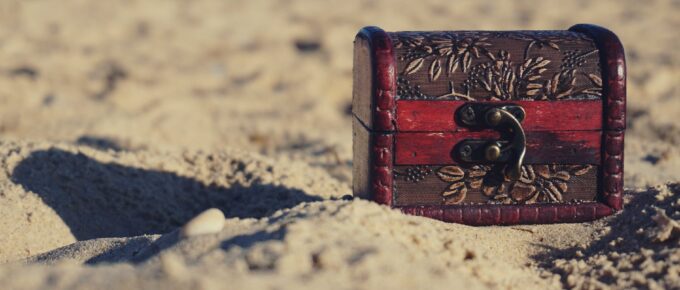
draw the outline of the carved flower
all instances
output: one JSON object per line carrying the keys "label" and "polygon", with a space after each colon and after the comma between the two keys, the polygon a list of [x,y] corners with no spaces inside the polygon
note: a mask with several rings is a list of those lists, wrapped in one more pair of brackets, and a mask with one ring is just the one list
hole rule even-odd
{"label": "carved flower", "polygon": [[535,201],[530,199],[537,197],[536,196],[537,191],[534,182],[536,178],[536,174],[531,166],[525,165],[521,167],[521,172],[519,180],[515,181],[508,180],[502,173],[494,175],[490,185],[485,186],[482,190],[483,194],[491,198],[494,202],[506,204],[521,203],[531,203]]}
{"label": "carved flower", "polygon": [[409,60],[402,74],[407,75],[415,73],[427,65],[429,81],[434,81],[438,79],[444,71],[450,75],[460,66],[463,72],[467,72],[471,65],[473,58],[479,58],[482,54],[491,55],[485,47],[491,45],[485,37],[465,37],[460,39],[451,34],[441,34],[431,37],[429,42],[423,42],[422,36],[414,35],[409,35],[401,36],[394,45],[398,48],[406,46],[410,48],[403,58]]}
{"label": "carved flower", "polygon": [[440,168],[437,172],[437,174],[441,180],[450,183],[446,189],[441,194],[444,199],[445,204],[459,204],[465,199],[468,189],[479,189],[482,185],[484,177],[488,171],[488,167],[479,165],[476,165],[466,170],[458,166],[445,166]]}
{"label": "carved flower", "polygon": [[462,85],[467,91],[468,96],[472,88],[480,88],[489,93],[490,100],[506,100],[517,98],[531,97],[540,93],[544,86],[540,82],[541,74],[546,70],[545,66],[551,62],[541,57],[532,58],[525,60],[520,66],[514,66],[507,51],[501,50],[496,57],[491,54],[492,61],[476,65],[471,71],[470,76]]}
{"label": "carved flower", "polygon": [[568,190],[568,181],[574,176],[579,176],[588,173],[593,166],[587,165],[561,166],[557,165],[522,165],[519,180],[515,181],[509,180],[503,173],[502,168],[483,165],[475,165],[467,169],[459,166],[445,166],[438,169],[437,176],[443,181],[449,183],[447,187],[441,194],[445,204],[461,204],[465,199],[469,189],[480,189],[485,196],[489,197],[491,203],[512,204],[529,204],[539,202],[564,202],[564,195]]}
{"label": "carved flower", "polygon": [[484,186],[482,192],[487,196],[491,197],[494,202],[506,204],[518,203],[529,204],[539,202],[563,202],[563,195],[568,191],[568,182],[572,176],[577,176],[585,174],[591,169],[591,165],[575,166],[570,166],[566,168],[562,168],[556,165],[525,165],[521,167],[521,175],[518,181],[512,181],[505,179],[496,186]]}

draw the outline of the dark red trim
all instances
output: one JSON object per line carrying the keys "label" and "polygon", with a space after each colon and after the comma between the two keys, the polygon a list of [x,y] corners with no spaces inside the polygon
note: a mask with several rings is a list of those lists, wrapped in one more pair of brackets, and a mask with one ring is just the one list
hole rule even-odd
{"label": "dark red trim", "polygon": [[622,130],[615,130],[613,131],[605,131],[603,136],[604,148],[602,156],[603,163],[602,166],[602,176],[603,196],[606,203],[617,211],[623,209],[623,187],[624,145],[624,138],[625,132]]}
{"label": "dark red trim", "polygon": [[624,130],[626,127],[625,108],[626,110],[626,74],[625,55],[623,47],[617,36],[612,32],[602,27],[589,24],[579,24],[571,27],[569,30],[586,34],[592,38],[599,50],[602,69],[603,91],[605,107],[604,110],[605,119],[604,130]]}
{"label": "dark red trim", "polygon": [[626,126],[626,70],[624,49],[618,37],[612,32],[602,27],[588,24],[578,24],[569,29],[573,31],[589,35],[594,41],[599,50],[602,67],[603,80],[604,108],[603,112],[604,120],[602,166],[602,173],[604,202],[616,210],[622,209],[624,149],[624,133]]}
{"label": "dark red trim", "polygon": [[[602,100],[574,100],[572,101],[512,101],[507,103],[521,106],[526,112],[526,117],[521,126],[526,131],[602,130]],[[454,115],[460,107],[469,102],[465,101],[436,101],[398,100],[397,105],[397,131],[402,132],[438,132],[469,131],[468,127],[459,125],[456,121]]]}
{"label": "dark red trim", "polygon": [[571,204],[545,204],[523,205],[473,205],[451,206],[411,206],[397,207],[403,212],[407,214],[427,217],[440,220],[446,222],[461,223],[476,226],[501,225],[527,224],[548,223],[569,223],[590,221],[613,214],[613,209],[604,204],[597,202],[589,202],[591,203]]}
{"label": "dark red trim", "polygon": [[373,199],[378,203],[390,206],[393,204],[393,178],[392,173],[394,161],[393,152],[394,145],[395,115],[396,75],[396,61],[392,41],[387,33],[378,27],[365,27],[358,33],[369,41],[372,55],[374,80],[374,88],[372,105],[373,119],[373,132],[371,148],[371,186]]}
{"label": "dark red trim", "polygon": [[374,133],[372,146],[371,187],[374,201],[378,203],[390,206],[393,204],[393,152],[392,148],[394,143],[393,134],[388,134]]}
{"label": "dark red trim", "polygon": [[370,45],[372,52],[373,65],[375,80],[374,86],[375,90],[373,98],[374,102],[373,104],[374,108],[373,112],[374,124],[373,130],[378,131],[395,131],[395,111],[396,81],[396,61],[392,41],[387,33],[378,27],[371,26],[361,29],[359,34],[369,40]]}
{"label": "dark red trim", "polygon": [[[526,144],[527,152],[524,160],[524,164],[543,164],[547,163],[562,164],[586,164],[599,165],[601,161],[601,153],[602,131],[558,131],[554,132],[542,131],[531,131],[526,133]],[[483,139],[494,140],[501,139],[498,132],[487,130],[482,131],[450,132],[441,133],[431,132],[401,132],[395,135],[395,165],[434,165],[455,164],[459,163],[454,154],[455,145],[467,139]]]}

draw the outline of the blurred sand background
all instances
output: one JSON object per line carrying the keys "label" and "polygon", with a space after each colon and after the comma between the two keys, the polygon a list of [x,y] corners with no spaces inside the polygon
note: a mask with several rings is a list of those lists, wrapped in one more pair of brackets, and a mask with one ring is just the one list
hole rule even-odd
{"label": "blurred sand background", "polygon": [[[0,226],[0,289],[448,289],[600,289],[615,288],[680,289],[680,42],[680,1],[293,1],[65,1],[4,1],[0,1]],[[628,128],[625,153],[626,211],[593,223],[532,226],[474,228],[409,216],[365,201],[351,199],[351,132],[352,40],[361,26],[378,25],[386,30],[537,29],[565,29],[576,23],[595,23],[612,29],[625,45],[628,64]],[[212,214],[201,218],[203,227],[181,227],[194,216],[210,207],[220,208],[227,219]],[[217,233],[194,236],[189,233],[198,229]]]}

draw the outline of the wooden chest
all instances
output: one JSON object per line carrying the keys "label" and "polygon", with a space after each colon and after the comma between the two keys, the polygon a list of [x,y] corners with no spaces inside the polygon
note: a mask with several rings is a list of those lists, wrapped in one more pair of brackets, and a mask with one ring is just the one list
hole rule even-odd
{"label": "wooden chest", "polygon": [[625,125],[625,62],[623,48],[616,35],[603,27],[581,24],[564,31],[478,31],[386,32],[376,27],[366,27],[356,35],[354,51],[353,120],[353,188],[355,196],[369,199],[414,214],[451,222],[479,225],[581,222],[609,215],[622,208],[623,168],[623,144]]}

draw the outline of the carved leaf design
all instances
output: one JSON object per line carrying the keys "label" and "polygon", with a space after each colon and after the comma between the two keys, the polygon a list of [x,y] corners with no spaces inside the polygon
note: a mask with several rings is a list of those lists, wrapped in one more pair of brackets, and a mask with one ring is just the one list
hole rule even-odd
{"label": "carved leaf design", "polygon": [[521,172],[520,176],[519,181],[526,184],[532,184],[536,177],[536,175],[534,171],[533,166],[522,166],[521,168]]}
{"label": "carved leaf design", "polygon": [[550,63],[550,60],[542,60],[541,61],[542,57],[538,57],[540,58],[537,58],[537,60],[541,60],[536,64],[535,68],[543,68],[548,64]]}
{"label": "carved leaf design", "polygon": [[497,188],[490,186],[486,186],[482,187],[482,192],[485,196],[489,197],[490,196],[494,196],[497,190]]}
{"label": "carved leaf design", "polygon": [[[401,48],[399,54],[407,59],[401,76],[422,72],[423,76],[410,81],[425,80],[431,82],[441,81],[444,75],[451,81],[454,73],[458,71],[468,76],[458,86],[462,87],[459,93],[452,85],[449,92],[430,96],[420,90],[419,86],[407,87],[402,90],[409,99],[505,100],[522,99],[547,100],[559,100],[569,98],[590,98],[602,96],[603,82],[598,72],[593,70],[593,64],[597,62],[597,49],[578,47],[574,49],[572,45],[562,47],[562,43],[573,43],[591,40],[570,33],[552,32],[518,32],[476,32],[396,33],[395,47]],[[519,56],[511,60],[508,51],[518,51],[515,47],[500,46],[505,42],[497,42],[501,37],[524,41],[524,53],[518,52]],[[587,71],[582,71],[582,67],[587,67]],[[551,74],[545,75],[549,69]],[[491,52],[491,48],[498,49]],[[561,61],[556,58],[562,56]]]}
{"label": "carved leaf design", "polygon": [[556,180],[556,181],[552,182],[560,189],[560,191],[564,193],[567,192],[568,188],[568,186],[566,182],[564,182]]}
{"label": "carved leaf design", "polygon": [[441,180],[450,184],[441,194],[447,204],[454,204],[462,202],[470,189],[478,190],[485,196],[489,197],[491,202],[502,203],[518,203],[529,204],[537,202],[563,202],[564,195],[568,190],[568,182],[575,176],[586,174],[593,167],[589,165],[582,165],[560,166],[554,165],[522,165],[520,179],[516,181],[512,181],[503,174],[504,170],[492,170],[493,166],[481,165],[476,165],[468,167],[456,166],[445,166],[438,169],[437,174]]}
{"label": "carved leaf design", "polygon": [[465,182],[457,182],[450,184],[446,190],[441,194],[445,199],[446,204],[457,204],[461,202],[465,199],[467,192],[467,188]]}
{"label": "carved leaf design", "polygon": [[599,87],[602,87],[602,79],[598,76],[594,74],[588,74],[588,77],[593,83]]}
{"label": "carved leaf design", "polygon": [[483,180],[482,178],[477,178],[475,179],[471,179],[469,182],[470,188],[474,189],[478,189],[482,186]]}
{"label": "carved leaf design", "polygon": [[504,100],[511,99],[514,95],[517,79],[516,73],[509,59],[510,56],[508,52],[501,50],[498,54],[498,58],[494,60],[496,61],[479,64],[473,67],[471,74],[478,77],[466,81],[468,87],[473,86],[479,87],[485,91],[491,94],[490,98],[494,100]]}
{"label": "carved leaf design", "polygon": [[437,48],[437,53],[441,56],[452,55],[452,47],[450,46],[439,46],[441,47]]}
{"label": "carved leaf design", "polygon": [[417,58],[409,62],[405,69],[404,73],[408,75],[416,72],[421,68],[424,62],[424,58]]}
{"label": "carved leaf design", "polygon": [[465,174],[465,173],[462,168],[461,168],[457,166],[447,166],[440,168],[437,173],[437,174],[440,178],[440,179],[446,182],[456,182],[464,178]]}
{"label": "carved leaf design", "polygon": [[486,171],[485,169],[479,166],[474,166],[468,170],[468,176],[472,178],[480,177],[485,176],[487,172]]}
{"label": "carved leaf design", "polygon": [[560,202],[564,199],[563,198],[561,190],[556,187],[552,182],[548,182],[544,190],[545,191],[547,200],[551,202]]}
{"label": "carved leaf design", "polygon": [[514,183],[510,192],[511,197],[516,200],[522,202],[528,200],[536,194],[536,188],[535,186],[518,182],[519,183]]}
{"label": "carved leaf design", "polygon": [[543,178],[550,178],[550,170],[548,165],[536,165],[534,166],[533,166],[536,173]]}
{"label": "carved leaf design", "polygon": [[518,69],[519,87],[525,91],[526,96],[531,97],[539,96],[543,88],[543,84],[535,81],[543,77],[540,75],[548,69],[544,68],[550,63],[550,60],[545,59],[542,57],[528,58]]}
{"label": "carved leaf design", "polygon": [[579,166],[574,166],[570,169],[572,174],[575,176],[579,176],[587,173],[592,167],[591,165],[581,165]]}
{"label": "carved leaf design", "polygon": [[571,176],[568,172],[564,171],[557,171],[552,177],[563,181],[567,181],[569,180]]}
{"label": "carved leaf design", "polygon": [[468,69],[470,66],[472,60],[469,52],[463,52],[463,60],[462,58],[463,64],[463,72],[467,73]]}
{"label": "carved leaf design", "polygon": [[570,95],[573,91],[576,80],[574,70],[566,70],[555,74],[552,79],[548,80],[545,86],[548,89],[546,93],[547,98],[552,99],[561,99],[565,97]]}
{"label": "carved leaf design", "polygon": [[452,54],[448,56],[447,61],[447,71],[450,75],[451,74],[457,69],[458,65],[458,57],[456,54]]}
{"label": "carved leaf design", "polygon": [[430,81],[433,81],[438,79],[442,71],[440,61],[439,59],[434,59],[430,65],[429,74]]}

